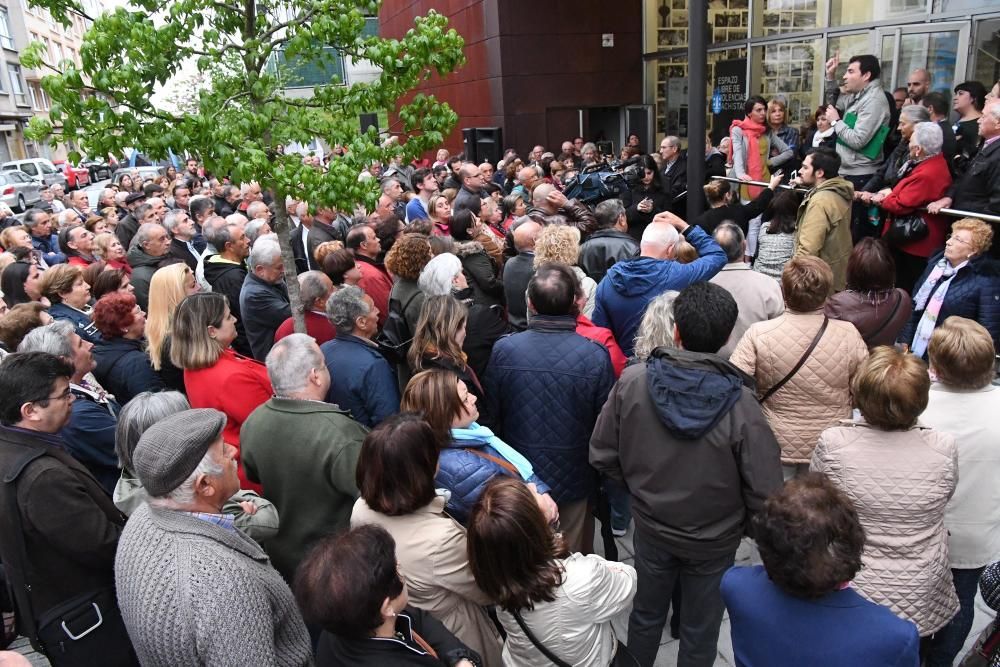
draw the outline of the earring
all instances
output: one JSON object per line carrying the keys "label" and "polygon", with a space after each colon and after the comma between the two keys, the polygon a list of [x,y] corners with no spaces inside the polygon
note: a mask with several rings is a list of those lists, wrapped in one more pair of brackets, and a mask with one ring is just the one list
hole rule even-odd
{"label": "earring", "polygon": [[397,613],[393,610],[390,607],[389,613],[389,617],[396,617],[397,615]]}

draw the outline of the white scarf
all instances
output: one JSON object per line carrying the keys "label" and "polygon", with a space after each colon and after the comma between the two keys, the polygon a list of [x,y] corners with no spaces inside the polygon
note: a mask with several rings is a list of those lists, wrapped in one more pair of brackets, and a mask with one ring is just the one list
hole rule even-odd
{"label": "white scarf", "polygon": [[834,132],[834,128],[830,127],[825,131],[821,131],[817,130],[813,137],[812,142],[812,146],[815,148],[819,148],[823,140],[831,136]]}

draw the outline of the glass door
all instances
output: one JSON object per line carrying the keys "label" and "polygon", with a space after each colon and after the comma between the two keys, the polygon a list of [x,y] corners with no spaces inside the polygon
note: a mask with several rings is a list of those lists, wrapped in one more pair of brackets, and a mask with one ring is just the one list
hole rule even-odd
{"label": "glass door", "polygon": [[876,38],[883,67],[883,86],[890,90],[905,86],[909,72],[919,68],[925,69],[931,74],[932,90],[944,93],[950,98],[952,87],[965,79],[969,41],[969,22],[948,22],[879,29]]}

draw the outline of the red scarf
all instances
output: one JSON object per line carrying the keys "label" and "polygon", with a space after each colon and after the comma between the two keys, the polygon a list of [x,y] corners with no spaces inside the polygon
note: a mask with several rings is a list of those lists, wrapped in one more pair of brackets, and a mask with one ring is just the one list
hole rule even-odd
{"label": "red scarf", "polygon": [[[757,123],[747,117],[743,120],[732,120],[730,133],[735,126],[741,129],[747,142],[747,160],[746,171],[754,180],[761,181],[766,180],[765,170],[766,166],[760,151],[760,137],[769,130],[766,126]],[[747,186],[749,198],[754,199],[761,191],[762,187]],[[733,141],[729,148],[729,162],[732,163]]]}

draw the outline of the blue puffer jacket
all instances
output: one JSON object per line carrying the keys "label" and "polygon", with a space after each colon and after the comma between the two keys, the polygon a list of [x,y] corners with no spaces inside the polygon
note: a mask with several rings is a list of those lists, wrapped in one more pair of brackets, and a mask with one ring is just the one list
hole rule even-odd
{"label": "blue puffer jacket", "polygon": [[99,341],[93,348],[93,355],[97,363],[93,373],[104,389],[113,394],[120,405],[124,405],[139,393],[146,391],[158,392],[165,388],[162,379],[153,369],[143,347],[142,341],[117,337],[112,339]]}
{"label": "blue puffer jacket", "polygon": [[[511,473],[500,465],[466,450],[475,449],[495,458],[505,458],[485,440],[472,440],[466,439],[461,441],[452,440],[446,449],[441,452],[439,460],[439,468],[435,478],[436,487],[450,490],[451,496],[446,507],[449,514],[464,526],[472,509],[488,482],[495,477],[509,475]],[[550,488],[535,473],[525,481],[536,485],[538,494],[550,493]]]}
{"label": "blue puffer jacket", "polygon": [[576,321],[574,316],[558,317],[536,315],[532,317],[528,330],[501,338],[494,346],[488,369],[484,388],[498,436],[529,459],[536,474],[551,486],[553,499],[558,503],[582,500],[590,494],[596,476],[588,461],[588,446],[595,422],[614,382],[613,368],[606,347],[575,333]]}
{"label": "blue puffer jacket", "polygon": [[60,433],[70,453],[88,469],[109,494],[113,493],[121,472],[115,447],[115,438],[117,423],[117,415],[120,411],[120,404],[112,399],[99,400],[95,393],[77,385],[72,385],[71,390],[75,398],[70,420]]}
{"label": "blue puffer jacket", "polygon": [[31,239],[34,249],[40,253],[44,261],[49,267],[59,263],[65,263],[67,260],[67,256],[60,251],[57,234],[52,234],[48,237],[38,237],[31,234]]}
{"label": "blue puffer jacket", "polygon": [[[986,328],[992,336],[995,345],[1000,350],[1000,262],[983,255],[974,258],[964,267],[960,269],[952,280],[937,318],[937,323],[942,323],[948,316],[959,316],[974,320]],[[900,335],[899,340],[912,345],[917,326],[924,312],[915,308],[912,316]],[[934,266],[943,256],[943,251],[931,258],[923,274],[914,287],[914,294],[918,293],[920,288],[928,278]]]}

